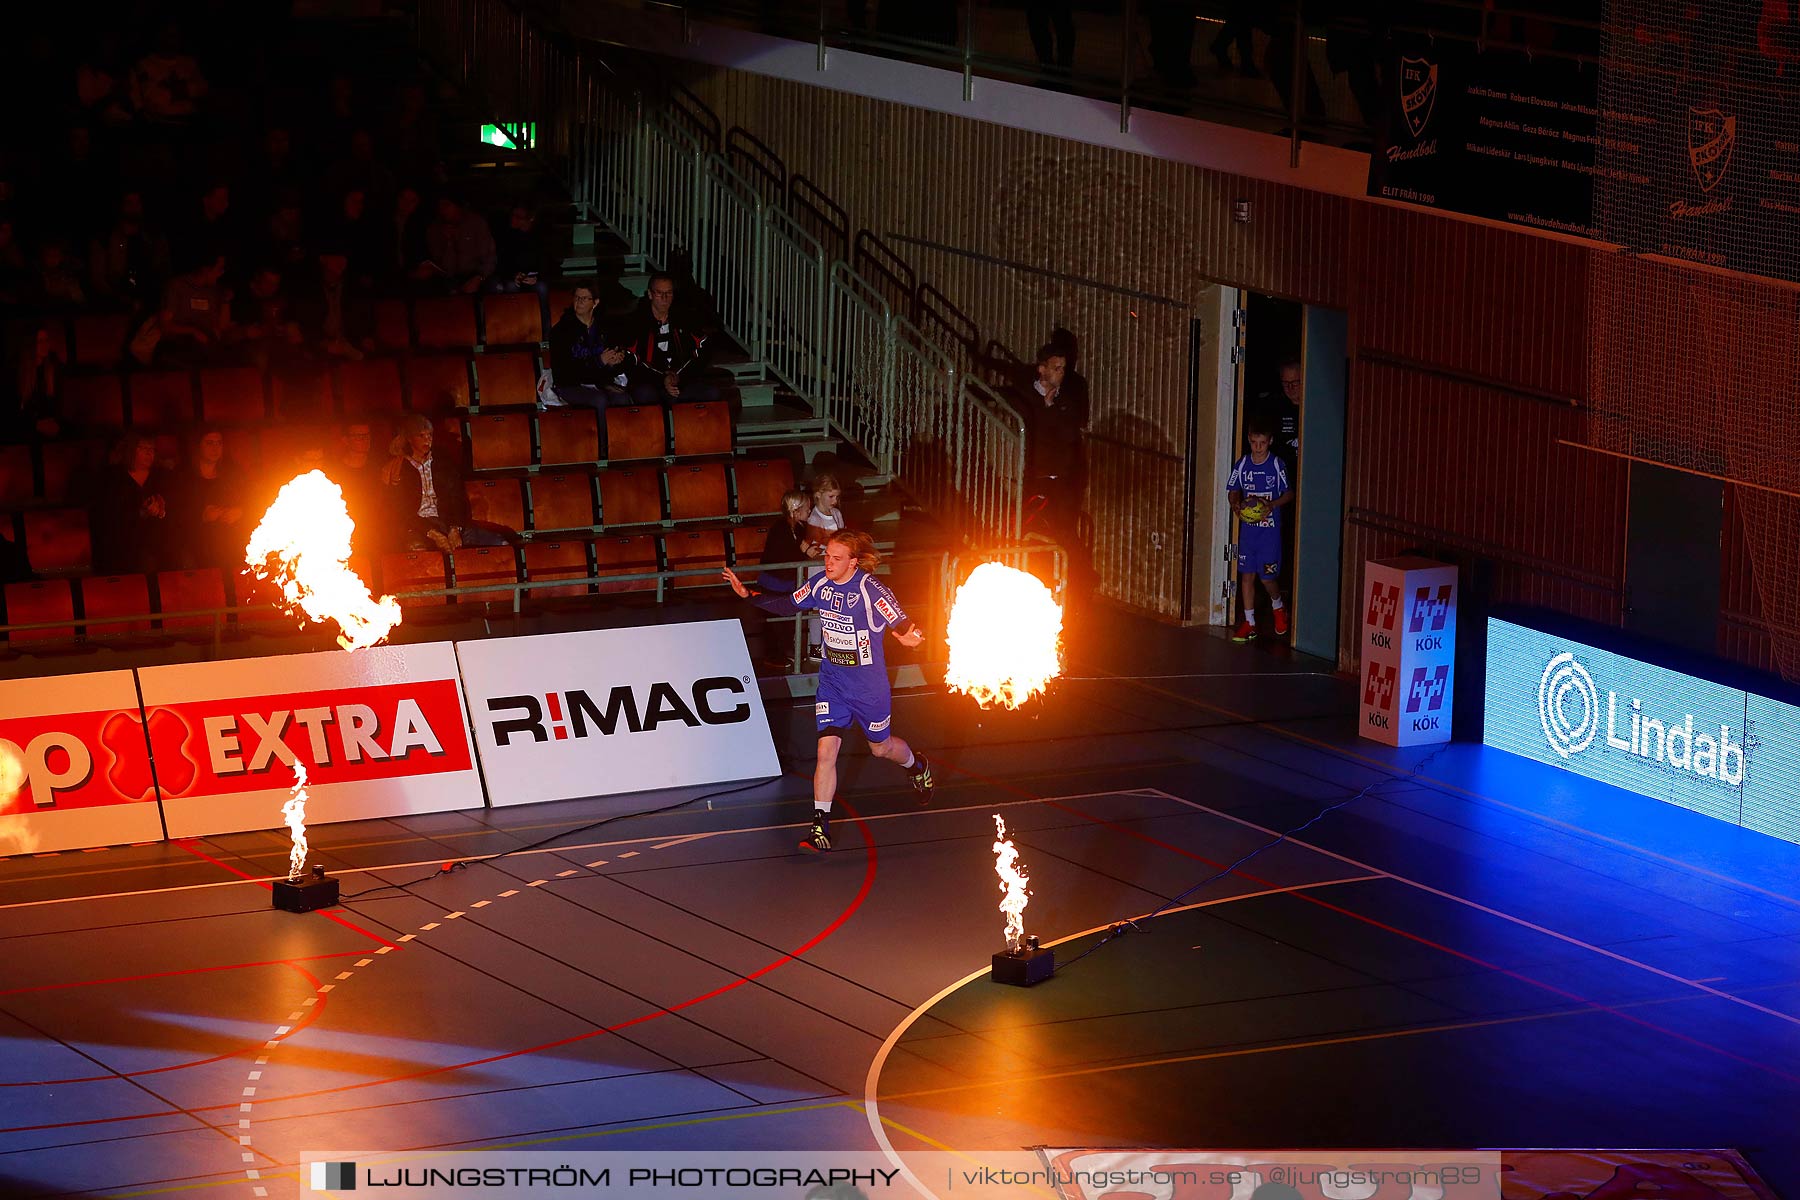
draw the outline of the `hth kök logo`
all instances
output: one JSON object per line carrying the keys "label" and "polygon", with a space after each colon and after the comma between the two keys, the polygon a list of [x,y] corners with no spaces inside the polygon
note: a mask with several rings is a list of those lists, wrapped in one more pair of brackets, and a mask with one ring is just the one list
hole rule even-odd
{"label": "hth k\u00f6k logo", "polygon": [[1387,729],[1391,727],[1391,713],[1396,685],[1397,671],[1392,665],[1369,662],[1363,701],[1365,708],[1380,709],[1366,713],[1366,723],[1373,728]]}
{"label": "hth k\u00f6k logo", "polygon": [[1449,617],[1453,584],[1441,584],[1434,590],[1428,586],[1418,588],[1411,604],[1407,628],[1409,635],[1413,635],[1413,651],[1434,651],[1444,649],[1443,633]]}
{"label": "hth k\u00f6k logo", "polygon": [[1441,709],[1448,687],[1449,665],[1440,665],[1434,668],[1415,667],[1412,672],[1405,708],[1410,731],[1417,732],[1441,729],[1441,717],[1436,715]]}
{"label": "hth k\u00f6k logo", "polygon": [[1365,619],[1365,627],[1369,628],[1369,645],[1376,648],[1387,649],[1392,647],[1391,633],[1394,629],[1401,600],[1401,589],[1399,585],[1388,585],[1376,580],[1371,585],[1369,605]]}

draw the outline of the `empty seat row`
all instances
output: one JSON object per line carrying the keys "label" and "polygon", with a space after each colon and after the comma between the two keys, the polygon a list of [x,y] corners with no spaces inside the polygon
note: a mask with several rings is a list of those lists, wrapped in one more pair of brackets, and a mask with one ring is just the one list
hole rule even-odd
{"label": "empty seat row", "polygon": [[419,354],[265,372],[248,365],[70,375],[62,379],[59,410],[64,419],[88,426],[162,428],[197,422],[254,425],[276,414],[284,418],[395,415],[403,411],[440,412],[469,407],[476,402],[489,407],[535,405],[538,368],[534,352],[522,351],[479,356]]}
{"label": "empty seat row", "polygon": [[[449,554],[411,552],[383,555],[372,572],[367,562],[351,562],[378,593],[394,594],[494,586],[489,594],[403,596],[404,608],[511,601],[511,591],[498,585],[571,581],[525,591],[527,604],[597,594],[655,592],[657,580],[616,578],[667,571],[697,572],[668,581],[671,589],[723,588],[717,569],[723,565],[748,566],[759,561],[766,534],[760,527],[728,530],[694,530],[652,535],[536,541],[519,547],[468,547]],[[248,573],[229,576],[215,568],[140,575],[95,576],[10,583],[3,588],[5,624],[46,626],[8,632],[12,644],[162,633],[177,636],[211,636],[218,610],[273,604],[277,597],[273,585]],[[276,610],[229,613],[224,627],[271,632],[297,628],[297,619]],[[71,623],[78,618],[101,621],[79,627]]]}
{"label": "empty seat row", "polygon": [[[679,464],[665,469],[646,467],[610,467],[602,470],[543,473],[524,479],[506,477],[465,480],[472,519],[502,525],[532,538],[546,533],[761,518],[780,512],[782,494],[794,485],[793,464],[781,458],[747,458],[734,461]],[[91,569],[92,551],[88,514],[84,508],[32,508],[9,515],[0,512],[0,535],[19,541],[34,572],[47,575],[81,574]]]}
{"label": "empty seat row", "polygon": [[[485,347],[542,345],[549,330],[569,302],[566,288],[543,300],[534,292],[486,295],[380,299],[374,302],[374,337],[380,350],[405,351],[413,348],[470,350]],[[54,347],[65,361],[81,367],[112,368],[124,362],[128,343],[140,318],[121,311],[71,314],[54,314],[17,319],[9,330],[8,345],[17,345],[38,328],[48,329]]]}

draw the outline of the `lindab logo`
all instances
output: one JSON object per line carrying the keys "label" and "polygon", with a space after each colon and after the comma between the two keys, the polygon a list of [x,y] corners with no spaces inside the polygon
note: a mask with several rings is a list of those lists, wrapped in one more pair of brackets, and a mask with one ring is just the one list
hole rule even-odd
{"label": "lindab logo", "polygon": [[1652,703],[1648,707],[1643,697],[1623,697],[1615,690],[1606,690],[1604,700],[1589,670],[1567,650],[1550,658],[1539,681],[1538,702],[1540,720],[1549,748],[1565,760],[1590,751],[1599,738],[1601,750],[1620,753],[1732,787],[1744,783],[1745,757],[1741,727],[1735,737],[1729,723],[1696,727],[1695,715]]}

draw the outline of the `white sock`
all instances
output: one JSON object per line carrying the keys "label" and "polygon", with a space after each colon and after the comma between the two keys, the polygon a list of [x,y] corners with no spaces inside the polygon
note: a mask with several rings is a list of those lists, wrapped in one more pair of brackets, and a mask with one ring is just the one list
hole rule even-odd
{"label": "white sock", "polygon": [[1281,598],[1273,598],[1271,601],[1272,610],[1279,611],[1283,609],[1284,603]]}
{"label": "white sock", "polygon": [[832,801],[827,801],[822,804],[815,801],[815,814],[823,814],[828,820],[832,807]]}
{"label": "white sock", "polygon": [[1244,619],[1250,626],[1254,627],[1257,622],[1255,610],[1245,610]]}
{"label": "white sock", "polygon": [[910,769],[915,765],[916,759],[916,755],[909,749],[909,754],[907,760],[902,765],[903,769]]}

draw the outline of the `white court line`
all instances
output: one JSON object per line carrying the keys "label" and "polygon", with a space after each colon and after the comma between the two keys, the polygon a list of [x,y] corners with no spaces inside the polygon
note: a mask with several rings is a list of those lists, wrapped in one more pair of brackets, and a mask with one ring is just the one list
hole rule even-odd
{"label": "white court line", "polygon": [[[936,1200],[936,1195],[918,1178],[893,1147],[880,1116],[877,1092],[880,1075],[886,1061],[902,1036],[917,1020],[947,996],[991,971],[990,963],[949,984],[910,1012],[887,1037],[874,1056],[865,1080],[864,1114],[876,1141],[888,1158],[921,1195]],[[1202,901],[1162,910],[1159,917],[1248,899],[1384,878],[1385,872],[1368,875],[1300,884]],[[1107,922],[1043,944],[1053,947],[1109,929],[1114,922]],[[1130,919],[1136,920],[1149,914],[1139,914]]]}
{"label": "white court line", "polygon": [[[935,807],[883,814],[864,815],[857,819],[868,822],[912,818],[941,814],[982,811],[1034,804],[1079,800],[1124,795],[1169,797],[1155,788],[1137,788],[1125,790],[1112,790],[952,807]],[[501,857],[522,858],[528,855],[569,853],[573,851],[652,843],[652,836],[613,841],[531,849],[505,855],[480,855],[448,860],[441,858],[359,868],[347,867],[332,872],[335,876],[404,870],[425,867],[440,867],[446,862],[480,863]],[[203,883],[0,904],[0,911],[33,907],[176,893],[185,891],[261,884],[287,878],[286,874],[255,879],[232,879]],[[697,836],[712,837],[807,828],[808,822],[801,821],[709,831]]]}
{"label": "white court line", "polygon": [[[1386,878],[1595,954],[1638,969],[1668,981],[1800,1027],[1800,1017],[1761,1005],[1708,985],[1703,981],[1681,976],[1583,940],[1466,898],[1295,838],[1286,838],[1288,844],[1314,851],[1360,870],[1375,872]],[[1167,799],[1274,837],[1280,832],[1158,789],[1148,789]]]}

